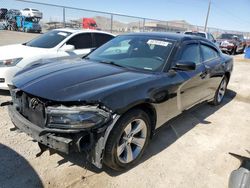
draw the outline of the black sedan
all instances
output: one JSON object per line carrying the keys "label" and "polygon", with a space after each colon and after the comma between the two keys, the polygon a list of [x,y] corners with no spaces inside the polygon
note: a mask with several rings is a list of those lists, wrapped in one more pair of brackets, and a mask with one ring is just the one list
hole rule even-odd
{"label": "black sedan", "polygon": [[167,121],[195,105],[202,102],[207,101],[217,105],[222,102],[233,68],[233,61],[231,57],[222,54],[218,48],[208,40],[194,36],[164,33],[137,33],[118,36],[94,51],[82,60],[78,62],[57,62],[29,68],[16,75],[10,88],[12,99],[9,103],[9,114],[16,128],[21,130],[37,140],[41,149],[50,148],[67,154],[74,151],[87,153],[89,160],[96,166],[101,168],[103,163],[116,170],[124,170],[136,164],[142,155],[155,130],[161,126]]}

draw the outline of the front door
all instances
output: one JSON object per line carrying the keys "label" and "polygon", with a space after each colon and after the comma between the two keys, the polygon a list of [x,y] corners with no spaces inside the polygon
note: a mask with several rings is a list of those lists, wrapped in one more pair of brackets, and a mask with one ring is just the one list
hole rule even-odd
{"label": "front door", "polygon": [[75,48],[76,49],[71,52],[66,52],[59,49],[58,52],[58,58],[56,59],[66,59],[71,58],[82,57],[87,54],[90,53],[93,47],[93,42],[91,33],[84,33],[82,34],[78,34],[69,39],[65,44],[69,45],[73,45]]}
{"label": "front door", "polygon": [[201,58],[201,53],[200,49],[199,44],[198,42],[189,42],[181,49],[179,61],[181,61],[194,62],[196,65],[196,69],[192,71],[179,71],[178,74],[180,74],[184,80],[184,81],[180,86],[177,93],[178,102],[178,106],[181,111],[185,110],[200,102],[206,98],[207,94],[206,86],[205,82],[207,81],[207,71],[205,65],[202,63]]}

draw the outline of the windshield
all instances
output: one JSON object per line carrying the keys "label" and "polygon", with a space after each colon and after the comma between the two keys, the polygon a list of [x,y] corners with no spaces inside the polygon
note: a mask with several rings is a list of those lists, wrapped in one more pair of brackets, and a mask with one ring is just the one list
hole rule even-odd
{"label": "windshield", "polygon": [[119,36],[110,41],[99,48],[89,55],[87,58],[91,60],[97,61],[103,63],[108,63],[124,67],[133,68],[151,71],[161,71],[172,49],[174,42],[166,39],[157,37],[149,36],[136,36],[128,35],[126,36]]}
{"label": "windshield", "polygon": [[97,27],[97,24],[95,23],[90,23],[89,25],[92,27]]}
{"label": "windshield", "polygon": [[52,48],[56,46],[66,38],[72,34],[73,33],[62,31],[55,30],[46,33],[30,41],[23,45],[34,47],[43,48]]}
{"label": "windshield", "polygon": [[221,34],[219,37],[219,39],[233,39],[233,36],[236,36],[233,34]]}
{"label": "windshield", "polygon": [[206,37],[205,33],[193,32],[185,32],[185,34],[199,36],[205,38],[206,38]]}
{"label": "windshield", "polygon": [[35,23],[37,23],[41,20],[39,18],[33,17],[27,17],[26,16],[25,21]]}

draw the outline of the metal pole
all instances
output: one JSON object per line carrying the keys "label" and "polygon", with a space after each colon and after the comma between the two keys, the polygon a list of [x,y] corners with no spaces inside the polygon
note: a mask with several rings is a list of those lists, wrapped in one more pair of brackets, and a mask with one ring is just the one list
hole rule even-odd
{"label": "metal pole", "polygon": [[207,14],[206,18],[204,31],[206,32],[208,20],[210,11],[211,1],[212,0],[209,0],[209,2]]}
{"label": "metal pole", "polygon": [[65,7],[63,7],[63,23],[64,27],[66,27],[65,14]]}
{"label": "metal pole", "polygon": [[169,31],[168,22],[166,22],[166,32],[168,32]]}
{"label": "metal pole", "polygon": [[112,34],[113,28],[113,14],[111,14],[111,26],[110,31]]}
{"label": "metal pole", "polygon": [[143,33],[145,30],[145,17],[143,20]]}

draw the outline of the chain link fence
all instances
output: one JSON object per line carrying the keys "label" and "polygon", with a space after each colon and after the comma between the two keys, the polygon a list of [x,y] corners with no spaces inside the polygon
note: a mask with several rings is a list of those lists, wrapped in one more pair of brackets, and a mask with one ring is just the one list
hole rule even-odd
{"label": "chain link fence", "polygon": [[[183,32],[187,30],[204,31],[204,27],[190,24],[183,20],[173,21],[166,21],[132,16],[112,13],[97,11],[83,9],[43,3],[26,0],[0,0],[0,8],[4,8],[5,2],[9,2],[13,1],[13,7],[7,7],[5,8],[11,9],[15,9],[32,8],[39,9],[43,14],[43,19],[39,20],[44,33],[45,31],[53,29],[66,27],[79,29],[84,28],[88,28],[88,24],[90,24],[89,28],[91,28],[91,24],[95,29],[111,32],[115,34],[118,34],[130,32],[141,32],[143,31],[148,32],[152,31],[159,32]],[[211,33],[217,38],[221,33],[228,33],[243,34],[245,37],[250,38],[250,32],[245,32],[229,30],[225,30],[217,28],[212,28],[208,27],[207,31]]]}

